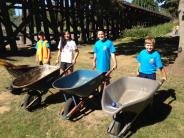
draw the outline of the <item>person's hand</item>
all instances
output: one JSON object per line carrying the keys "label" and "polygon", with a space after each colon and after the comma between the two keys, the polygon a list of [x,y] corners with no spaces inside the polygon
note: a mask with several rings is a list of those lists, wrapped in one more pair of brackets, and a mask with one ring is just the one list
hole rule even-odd
{"label": "person's hand", "polygon": [[162,80],[166,81],[168,79],[166,77],[162,77]]}
{"label": "person's hand", "polygon": [[116,63],[115,66],[114,64],[112,68],[114,71],[117,67]]}
{"label": "person's hand", "polygon": [[93,65],[92,69],[95,70],[96,68],[96,64],[94,62]]}
{"label": "person's hand", "polygon": [[47,65],[49,63],[49,59],[47,59],[46,61]]}
{"label": "person's hand", "polygon": [[72,61],[72,64],[75,64],[76,62],[76,60],[74,58]]}
{"label": "person's hand", "polygon": [[57,64],[55,65],[59,64],[59,60],[57,59],[55,64]]}
{"label": "person's hand", "polygon": [[139,75],[139,71],[137,71],[136,75],[138,78]]}

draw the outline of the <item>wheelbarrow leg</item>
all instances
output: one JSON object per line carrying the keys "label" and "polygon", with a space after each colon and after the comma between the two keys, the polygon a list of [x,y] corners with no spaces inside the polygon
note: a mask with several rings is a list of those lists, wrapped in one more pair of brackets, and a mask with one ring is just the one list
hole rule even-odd
{"label": "wheelbarrow leg", "polygon": [[62,115],[65,119],[69,119],[83,106],[84,102],[82,99],[77,105],[77,103],[76,98],[73,96],[67,99],[67,97],[65,94],[63,95],[66,102],[65,101],[64,109],[62,109],[62,112],[61,110],[60,115]]}
{"label": "wheelbarrow leg", "polygon": [[72,117],[79,109],[83,106],[84,102],[82,99],[79,103],[80,104],[75,105],[73,109],[66,115],[66,119],[67,117],[68,119]]}
{"label": "wheelbarrow leg", "polygon": [[113,120],[109,126],[107,131],[110,135],[111,138],[119,138],[118,134],[119,134],[121,127],[121,123],[118,121],[113,119]]}
{"label": "wheelbarrow leg", "polygon": [[132,118],[131,122],[126,123],[123,128],[119,133],[118,135],[119,137],[125,134],[130,128],[133,123],[137,118],[139,114],[137,113],[133,119]]}
{"label": "wheelbarrow leg", "polygon": [[33,91],[35,90],[28,92],[24,100],[24,101],[21,106],[23,106],[25,109],[30,110],[40,105],[41,103],[41,95],[39,91]]}

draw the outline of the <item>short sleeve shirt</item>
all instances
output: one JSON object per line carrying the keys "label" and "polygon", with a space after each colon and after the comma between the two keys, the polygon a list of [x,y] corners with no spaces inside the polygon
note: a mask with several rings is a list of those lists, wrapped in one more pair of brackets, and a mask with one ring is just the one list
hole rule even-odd
{"label": "short sleeve shirt", "polygon": [[110,66],[111,54],[115,52],[116,50],[112,42],[113,41],[111,41],[107,39],[107,40],[104,41],[98,40],[95,44],[93,48],[93,50],[96,55],[96,69],[102,72],[106,72],[110,70]]}
{"label": "short sleeve shirt", "polygon": [[58,49],[61,49],[61,62],[72,63],[72,59],[73,59],[73,53],[77,48],[75,41],[72,40],[67,41],[66,45],[64,46],[64,48],[61,49],[61,39],[58,45]]}
{"label": "short sleeve shirt", "polygon": [[139,72],[146,74],[152,74],[156,72],[156,70],[163,67],[163,63],[162,65],[160,54],[156,51],[151,52],[153,53],[149,53],[145,48],[144,51],[143,49],[137,57],[137,60],[140,64]]}
{"label": "short sleeve shirt", "polygon": [[[50,48],[50,45],[48,41],[46,44],[47,49],[48,48]],[[38,41],[35,46],[35,49],[38,49]],[[39,40],[41,43],[42,44],[45,42],[43,40]]]}

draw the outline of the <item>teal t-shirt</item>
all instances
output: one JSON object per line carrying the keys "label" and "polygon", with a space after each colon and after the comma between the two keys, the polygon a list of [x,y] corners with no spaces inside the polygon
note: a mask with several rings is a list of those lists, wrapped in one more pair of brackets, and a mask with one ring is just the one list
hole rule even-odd
{"label": "teal t-shirt", "polygon": [[[50,47],[49,41],[46,45],[47,48],[51,48]],[[37,42],[34,48],[37,49],[38,49],[38,42]],[[44,41],[42,40],[40,40],[43,45]]]}
{"label": "teal t-shirt", "polygon": [[104,41],[98,40],[95,44],[93,50],[95,54],[96,52],[96,69],[102,72],[108,72],[110,69],[110,63],[111,57],[111,53],[114,53],[116,50],[112,42],[113,41],[111,41],[107,39]]}
{"label": "teal t-shirt", "polygon": [[163,67],[163,63],[162,65],[160,54],[156,51],[151,52],[153,53],[149,53],[145,48],[144,51],[143,49],[137,57],[137,60],[140,64],[139,72],[146,74],[152,74],[156,72],[156,70]]}

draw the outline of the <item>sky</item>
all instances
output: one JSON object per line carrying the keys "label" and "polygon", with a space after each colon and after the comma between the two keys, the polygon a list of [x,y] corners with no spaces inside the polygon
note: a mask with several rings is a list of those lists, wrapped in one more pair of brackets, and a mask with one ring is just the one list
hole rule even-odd
{"label": "sky", "polygon": [[131,0],[127,0],[125,1],[132,2],[132,0]]}

